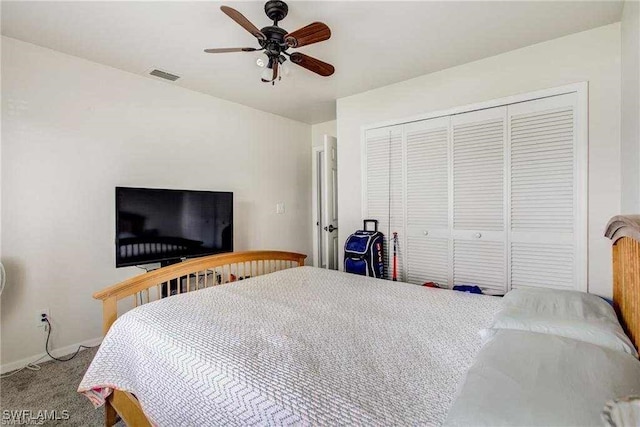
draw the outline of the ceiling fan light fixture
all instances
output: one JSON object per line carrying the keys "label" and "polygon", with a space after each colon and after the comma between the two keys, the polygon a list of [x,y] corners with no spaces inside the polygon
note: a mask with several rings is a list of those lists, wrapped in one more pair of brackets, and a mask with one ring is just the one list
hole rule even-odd
{"label": "ceiling fan light fixture", "polygon": [[289,74],[288,68],[282,68],[282,62],[287,59],[271,56],[267,65],[262,72],[261,77],[261,81],[265,83],[270,83],[274,86],[276,81],[282,80],[283,73],[285,76]]}
{"label": "ceiling fan light fixture", "polygon": [[267,83],[274,83],[277,78],[278,78],[279,74],[279,67],[276,71],[275,76],[273,71],[274,63],[274,59],[270,57],[266,66],[262,72],[261,77],[261,81]]}
{"label": "ceiling fan light fixture", "polygon": [[291,71],[290,67],[285,63],[281,64],[279,70],[280,79],[282,76],[287,77],[290,75]]}

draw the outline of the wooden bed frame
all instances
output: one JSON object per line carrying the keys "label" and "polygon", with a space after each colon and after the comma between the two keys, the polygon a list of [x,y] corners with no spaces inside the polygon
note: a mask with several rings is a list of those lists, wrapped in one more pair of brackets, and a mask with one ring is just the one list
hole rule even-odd
{"label": "wooden bed frame", "polygon": [[640,350],[640,215],[614,216],[608,223],[605,235],[613,241],[613,301],[621,323],[636,348]]}
{"label": "wooden bed frame", "polygon": [[[117,317],[117,301],[133,295],[135,305],[153,300],[150,289],[155,288],[157,296],[161,296],[161,286],[172,280],[186,278],[186,291],[198,289],[204,286],[226,283],[241,278],[258,275],[281,269],[304,265],[305,255],[295,253],[268,251],[254,251],[219,255],[196,259],[156,270],[133,278],[94,294],[94,298],[103,300],[103,328],[105,335]],[[614,216],[607,226],[605,234],[613,242],[613,302],[621,323],[636,347],[640,349],[640,215]],[[131,393],[115,390],[107,400],[105,406],[105,425],[109,427],[115,424],[119,415],[128,426],[151,426],[138,401]],[[177,291],[182,292],[183,288],[179,286]]]}
{"label": "wooden bed frame", "polygon": [[[157,300],[167,295],[188,292],[294,267],[303,266],[306,255],[292,252],[272,251],[247,251],[202,257],[161,268],[132,278],[93,294],[93,298],[103,301],[103,331],[105,335],[118,316],[118,302],[127,299],[133,301],[128,307],[135,306]],[[129,392],[114,390],[105,402],[105,426],[111,427],[117,422],[119,417],[129,426],[150,426],[151,424],[144,414],[136,397]]]}

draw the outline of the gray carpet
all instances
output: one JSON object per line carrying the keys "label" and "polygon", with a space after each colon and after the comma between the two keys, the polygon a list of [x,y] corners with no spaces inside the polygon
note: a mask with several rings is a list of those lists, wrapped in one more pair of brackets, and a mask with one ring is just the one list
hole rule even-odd
{"label": "gray carpet", "polygon": [[98,349],[90,349],[81,352],[76,358],[67,362],[60,362],[52,361],[41,364],[41,371],[24,370],[10,377],[0,380],[0,410],[30,410],[34,412],[45,410],[68,411],[69,419],[65,421],[45,421],[42,425],[89,426],[103,426],[103,408],[95,409],[88,399],[78,393],[77,388],[89,364]]}

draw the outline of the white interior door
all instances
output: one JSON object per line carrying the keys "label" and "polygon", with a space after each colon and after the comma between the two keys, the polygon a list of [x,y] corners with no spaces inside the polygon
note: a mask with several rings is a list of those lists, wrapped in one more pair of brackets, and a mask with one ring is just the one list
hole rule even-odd
{"label": "white interior door", "polygon": [[384,234],[384,262],[386,279],[391,277],[392,253],[392,242],[393,232],[397,232],[399,237],[398,258],[398,280],[404,281],[404,256],[405,238],[404,227],[405,223],[404,200],[404,162],[403,125],[366,130],[364,147],[365,169],[363,186],[364,192],[363,209],[363,218],[378,219],[378,230]]}
{"label": "white interior door", "polygon": [[450,229],[449,211],[449,136],[450,116],[406,124],[404,129],[406,145],[406,267],[407,271],[406,282],[420,284],[427,282],[433,282],[449,287],[448,271],[450,267],[449,262]]}
{"label": "white interior door", "polygon": [[339,246],[338,237],[338,206],[337,199],[338,195],[337,182],[337,138],[325,134],[324,139],[323,164],[324,172],[322,175],[322,189],[323,197],[322,210],[323,258],[326,268],[336,270],[338,269]]}
{"label": "white interior door", "polygon": [[451,197],[453,229],[453,260],[452,281],[454,285],[472,284],[477,285],[486,290],[502,293],[507,291],[507,265],[505,221],[505,157],[507,129],[506,120],[506,106],[456,115],[451,118],[452,132],[452,182]]}
{"label": "white interior door", "polygon": [[580,184],[585,182],[586,144],[580,142],[578,125],[576,120],[577,94],[568,94],[515,104],[509,107],[510,142],[510,230],[510,284],[512,288],[525,287],[545,287],[586,290],[586,243],[580,244],[579,238],[586,235],[581,204],[586,205]]}

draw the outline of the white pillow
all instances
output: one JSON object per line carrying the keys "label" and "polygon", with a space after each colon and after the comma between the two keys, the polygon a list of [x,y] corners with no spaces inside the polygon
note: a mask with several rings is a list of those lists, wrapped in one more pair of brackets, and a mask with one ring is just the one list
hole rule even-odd
{"label": "white pillow", "polygon": [[600,297],[582,292],[545,289],[517,289],[508,293],[503,300],[503,309],[497,313],[490,328],[480,331],[484,343],[499,329],[512,329],[556,335],[591,343],[630,354],[637,358],[638,354],[635,348],[620,326],[613,308]]}
{"label": "white pillow", "polygon": [[464,382],[459,389],[456,399],[449,411],[445,426],[602,426],[601,411],[607,401],[622,396],[640,394],[640,362],[628,354],[572,339],[551,335],[512,330],[500,330],[480,351],[468,371]]}
{"label": "white pillow", "polygon": [[582,292],[567,290],[561,290],[538,288],[526,288],[524,289],[516,289],[506,294],[503,300],[503,305],[518,308],[524,310],[528,313],[538,313],[544,315],[552,315],[566,317],[572,317],[597,320],[609,320],[615,323],[618,323],[617,317],[611,305],[604,300],[599,296]]}

